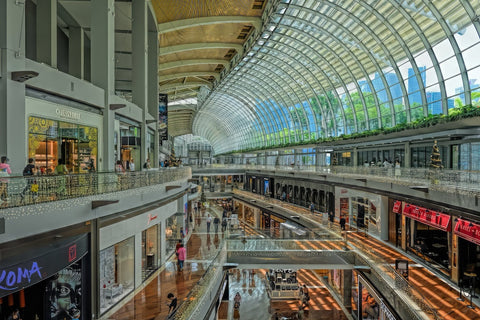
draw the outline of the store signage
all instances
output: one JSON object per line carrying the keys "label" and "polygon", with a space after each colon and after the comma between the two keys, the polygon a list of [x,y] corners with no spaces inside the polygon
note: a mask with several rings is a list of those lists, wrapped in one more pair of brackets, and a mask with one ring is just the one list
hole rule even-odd
{"label": "store signage", "polygon": [[392,212],[393,211],[395,213],[400,213],[401,211],[401,201],[395,201],[393,208]]}
{"label": "store signage", "polygon": [[63,109],[57,108],[56,109],[56,113],[59,117],[72,120],[80,120],[81,118],[81,113]]}
{"label": "store signage", "polygon": [[156,215],[148,214],[148,221],[147,225],[149,225],[151,221],[155,220],[156,218],[157,220],[158,215]]}
{"label": "store signage", "polygon": [[403,211],[403,214],[411,218],[420,222],[437,228],[448,232],[451,231],[451,216],[446,214],[435,211],[421,207],[410,204],[406,204]]}
{"label": "store signage", "polygon": [[[0,261],[0,293],[0,298],[8,295],[21,289],[34,285],[39,282],[47,279],[83,257],[88,251],[88,235],[82,235],[70,241],[59,242],[56,248],[38,256],[37,254],[31,257],[23,256],[25,260],[9,265],[1,265],[4,261]],[[41,247],[38,251],[43,251]]]}
{"label": "store signage", "polygon": [[69,247],[68,256],[68,261],[71,262],[75,260],[77,256],[76,249],[76,244],[73,245]]}
{"label": "store signage", "polygon": [[480,245],[480,224],[474,223],[470,221],[462,219],[458,219],[454,229],[454,233],[461,237],[478,245]]}
{"label": "store signage", "polygon": [[31,283],[34,277],[38,277],[38,280],[42,280],[42,275],[40,272],[40,268],[37,262],[33,261],[31,265],[14,267],[9,269],[5,269],[0,271],[0,289],[10,291],[15,290],[20,287],[20,288],[25,286]]}

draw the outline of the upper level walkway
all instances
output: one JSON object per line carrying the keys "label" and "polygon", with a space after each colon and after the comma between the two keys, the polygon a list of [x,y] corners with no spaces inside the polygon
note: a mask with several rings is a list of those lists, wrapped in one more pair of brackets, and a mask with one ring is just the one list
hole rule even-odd
{"label": "upper level walkway", "polygon": [[345,166],[323,166],[297,165],[293,166],[255,165],[237,165],[229,164],[227,165],[216,164],[206,166],[192,167],[192,173],[194,176],[203,175],[233,175],[238,174],[239,170],[248,171],[272,171],[277,173],[286,172],[300,175],[304,174],[313,175],[319,178],[326,178],[334,175],[338,177],[342,177],[356,179],[366,179],[379,182],[393,182],[396,184],[405,186],[415,190],[422,190],[426,191],[431,190],[442,192],[461,194],[469,196],[480,196],[480,172],[476,171],[456,170],[443,169],[437,170],[426,168],[403,168],[367,167],[359,166],[355,167]]}
{"label": "upper level walkway", "polygon": [[53,175],[15,176],[0,176],[0,208],[8,208],[42,203],[83,197],[95,195],[99,195],[164,184],[176,181],[189,179],[191,176],[191,167],[171,168],[152,169],[144,171],[122,172],[96,172],[79,174]]}

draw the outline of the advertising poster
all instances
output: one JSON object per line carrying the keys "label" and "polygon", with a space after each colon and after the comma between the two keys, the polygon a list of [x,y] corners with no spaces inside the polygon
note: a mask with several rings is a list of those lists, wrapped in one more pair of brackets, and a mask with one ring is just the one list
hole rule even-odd
{"label": "advertising poster", "polygon": [[161,145],[163,140],[168,140],[168,95],[164,94],[159,94],[159,127],[158,125],[159,131],[159,139]]}
{"label": "advertising poster", "polygon": [[82,306],[82,293],[81,289],[82,281],[82,272],[81,263],[77,262],[59,272],[49,281],[46,290],[47,291],[46,298],[48,300],[49,306],[47,319],[54,320],[69,320],[84,319],[81,314]]}

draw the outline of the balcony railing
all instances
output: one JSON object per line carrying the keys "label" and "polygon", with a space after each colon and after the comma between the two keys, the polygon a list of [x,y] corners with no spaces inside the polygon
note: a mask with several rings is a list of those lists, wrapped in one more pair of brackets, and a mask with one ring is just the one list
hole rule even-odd
{"label": "balcony railing", "polygon": [[68,199],[108,193],[149,186],[158,185],[191,177],[191,168],[184,167],[182,168],[177,168],[119,173],[115,172],[102,172],[83,174],[53,175],[29,176],[25,177],[21,176],[0,177],[0,193],[1,197],[0,208],[7,208]]}
{"label": "balcony railing", "polygon": [[444,192],[465,194],[474,196],[480,194],[480,171],[453,170],[447,169],[411,168],[404,168],[368,167],[332,166],[296,165],[292,166],[268,165],[240,165],[230,164],[226,165],[216,164],[212,165],[193,167],[194,174],[202,170],[207,169],[223,168],[252,170],[279,171],[283,171],[303,173],[315,173],[319,175],[334,175],[355,178],[366,178],[376,181],[394,183],[407,186],[417,186],[426,187],[432,190]]}

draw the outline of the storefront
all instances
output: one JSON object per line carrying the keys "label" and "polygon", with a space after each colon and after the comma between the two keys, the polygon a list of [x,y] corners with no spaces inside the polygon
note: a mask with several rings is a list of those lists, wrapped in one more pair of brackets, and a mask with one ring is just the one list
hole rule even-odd
{"label": "storefront", "polygon": [[252,226],[255,226],[255,213],[254,208],[245,206],[244,217],[244,221],[248,224]]}
{"label": "storefront", "polygon": [[135,261],[134,256],[135,250],[135,241],[134,237],[126,239],[100,251],[100,311],[103,313],[114,305],[125,296],[134,290],[135,282]]}
{"label": "storefront", "polygon": [[54,249],[50,246],[43,248],[35,248],[22,254],[34,257],[6,266],[0,266],[0,297],[2,303],[0,310],[0,319],[6,319],[12,310],[20,308],[22,319],[37,319],[56,320],[87,319],[91,309],[90,304],[89,291],[90,280],[88,246],[88,235],[84,234],[73,238],[58,240]]}
{"label": "storefront", "polygon": [[142,165],[140,156],[141,148],[141,130],[140,125],[136,123],[127,119],[123,120],[123,118],[120,122],[120,159],[122,162],[125,169],[132,172],[132,166],[129,164],[133,163],[133,169],[137,171],[142,169]]}
{"label": "storefront", "polygon": [[261,219],[260,224],[261,228],[265,230],[265,232],[269,233],[271,237],[279,238],[281,234],[280,227],[280,225],[286,221],[285,219],[278,216],[269,212],[268,212],[263,211],[261,215]]}
{"label": "storefront", "polygon": [[70,173],[86,173],[94,171],[97,169],[99,155],[98,154],[99,146],[98,137],[101,136],[102,119],[100,115],[56,104],[48,101],[27,97],[26,100],[26,105],[28,128],[28,158],[35,158],[35,163],[42,174],[50,174],[54,172],[57,165],[61,163],[65,164]]}
{"label": "storefront", "polygon": [[180,239],[179,232],[180,234],[180,226],[177,221],[177,215],[173,215],[166,219],[165,228],[166,252],[167,256],[174,253],[178,239]]}
{"label": "storefront", "polygon": [[352,229],[365,231],[372,235],[384,240],[388,240],[388,198],[384,196],[365,192],[358,190],[336,187],[335,190],[335,216],[338,219],[344,218],[347,226]]}
{"label": "storefront", "polygon": [[475,288],[476,293],[480,293],[480,283],[478,276],[480,273],[480,223],[460,218],[455,218],[455,224],[453,237],[452,241],[453,245],[453,257],[452,259],[454,268],[457,268],[457,282],[461,282],[464,288]]}
{"label": "storefront", "polygon": [[363,320],[375,320],[380,319],[391,320],[400,319],[400,318],[392,307],[386,303],[386,300],[382,298],[381,294],[376,290],[364,276],[358,274],[355,280],[352,293],[353,302],[352,307],[352,315],[354,319]]}
{"label": "storefront", "polygon": [[[160,242],[159,235],[160,237],[159,230],[161,224],[156,224],[143,231],[142,232],[142,280],[144,280],[160,266],[158,266],[159,246]],[[156,215],[149,218],[153,221],[157,219]]]}
{"label": "storefront", "polygon": [[402,238],[406,250],[413,253],[438,270],[443,272],[449,276],[451,275],[451,270],[450,259],[452,250],[451,239],[451,216],[437,211],[412,204],[404,202],[402,204],[395,202],[393,210],[403,214],[402,220],[403,230],[405,234]]}

